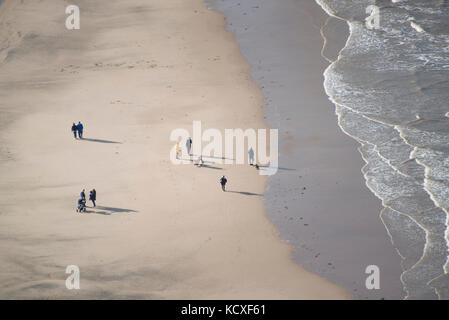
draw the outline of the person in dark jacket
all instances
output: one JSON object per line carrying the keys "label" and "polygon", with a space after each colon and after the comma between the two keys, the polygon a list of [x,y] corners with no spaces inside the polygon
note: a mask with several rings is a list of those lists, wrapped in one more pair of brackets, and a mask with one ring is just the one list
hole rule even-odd
{"label": "person in dark jacket", "polygon": [[85,190],[86,189],[83,189],[80,194],[81,199],[85,199],[84,200],[86,199]]}
{"label": "person in dark jacket", "polygon": [[187,152],[190,157],[191,154],[192,140],[189,136],[187,140],[186,139],[186,144]]}
{"label": "person in dark jacket", "polygon": [[76,124],[74,122],[71,128],[71,132],[72,130],[75,139],[77,139],[77,134],[78,128]]}
{"label": "person in dark jacket", "polygon": [[227,180],[225,176],[224,176],[220,179],[220,183],[222,187],[223,192],[224,191],[226,191],[225,188],[225,186],[227,182]]}
{"label": "person in dark jacket", "polygon": [[97,205],[95,204],[96,198],[96,193],[95,189],[94,189],[90,191],[89,196],[89,200],[92,201],[93,205],[94,208]]}
{"label": "person in dark jacket", "polygon": [[249,158],[249,163],[251,166],[254,165],[254,156],[255,154],[253,149],[252,146],[248,152]]}
{"label": "person in dark jacket", "polygon": [[79,138],[82,139],[83,135],[83,126],[79,120],[79,123],[77,124],[78,134]]}

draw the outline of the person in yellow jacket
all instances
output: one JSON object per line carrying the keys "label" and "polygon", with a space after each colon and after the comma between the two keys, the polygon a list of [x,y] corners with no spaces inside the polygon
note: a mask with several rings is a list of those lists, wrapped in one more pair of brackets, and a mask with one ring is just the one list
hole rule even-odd
{"label": "person in yellow jacket", "polygon": [[179,143],[177,140],[175,147],[176,155],[176,159],[179,159],[179,156],[181,152],[179,145]]}

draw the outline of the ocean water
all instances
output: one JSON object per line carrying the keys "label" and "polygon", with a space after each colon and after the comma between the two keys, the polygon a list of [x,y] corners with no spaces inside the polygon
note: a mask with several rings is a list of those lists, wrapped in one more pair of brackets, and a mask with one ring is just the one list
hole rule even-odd
{"label": "ocean water", "polygon": [[[406,299],[449,299],[449,263],[448,256],[449,234],[449,43],[449,0],[315,0],[330,15],[346,21],[350,28],[350,35],[345,46],[337,58],[325,72],[325,91],[336,106],[339,125],[344,132],[359,142],[362,156],[366,163],[362,170],[368,186],[376,196],[382,200],[383,208],[381,218],[402,261],[403,272],[401,278],[406,294]],[[368,29],[364,19],[370,14],[365,10],[370,4],[379,7],[379,28]]]}

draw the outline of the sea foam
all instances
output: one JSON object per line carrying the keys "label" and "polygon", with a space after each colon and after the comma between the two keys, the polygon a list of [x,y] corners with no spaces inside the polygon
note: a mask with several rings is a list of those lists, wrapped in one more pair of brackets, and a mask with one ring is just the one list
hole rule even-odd
{"label": "sea foam", "polygon": [[[343,131],[361,144],[360,151],[366,164],[362,170],[368,187],[381,200],[384,207],[381,218],[402,260],[403,273],[401,279],[409,299],[449,299],[449,264],[448,260],[449,228],[449,120],[446,115],[449,110],[449,21],[449,8],[447,2],[430,0],[386,1],[317,0],[318,4],[330,15],[346,21],[350,29],[350,35],[337,60],[330,65],[325,72],[325,91],[335,104],[339,125]],[[379,6],[380,20],[379,29],[370,29],[365,26],[366,7],[373,4]]]}

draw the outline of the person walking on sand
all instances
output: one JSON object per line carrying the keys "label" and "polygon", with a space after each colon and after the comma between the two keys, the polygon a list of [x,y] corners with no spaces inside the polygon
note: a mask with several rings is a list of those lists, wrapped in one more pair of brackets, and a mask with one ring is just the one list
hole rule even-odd
{"label": "person walking on sand", "polygon": [[221,180],[220,178],[220,183],[223,191],[225,192],[226,190],[225,191],[225,186],[227,182],[227,180],[225,176],[222,176]]}
{"label": "person walking on sand", "polygon": [[95,189],[94,189],[90,191],[89,196],[89,200],[92,201],[93,205],[94,208],[97,205],[95,204],[96,198],[96,193]]}
{"label": "person walking on sand", "polygon": [[83,137],[83,126],[81,122],[79,120],[79,123],[77,125],[78,135],[81,140]]}
{"label": "person walking on sand", "polygon": [[189,136],[186,142],[186,144],[187,152],[189,156],[191,155],[190,150],[191,152],[192,140]]}
{"label": "person walking on sand", "polygon": [[77,139],[77,133],[78,129],[76,124],[74,122],[71,128],[71,132],[72,130],[75,139]]}
{"label": "person walking on sand", "polygon": [[83,189],[80,194],[81,199],[85,200],[86,199],[85,190],[86,189]]}
{"label": "person walking on sand", "polygon": [[254,163],[254,151],[252,147],[251,147],[248,152],[249,158],[249,164],[252,166]]}

